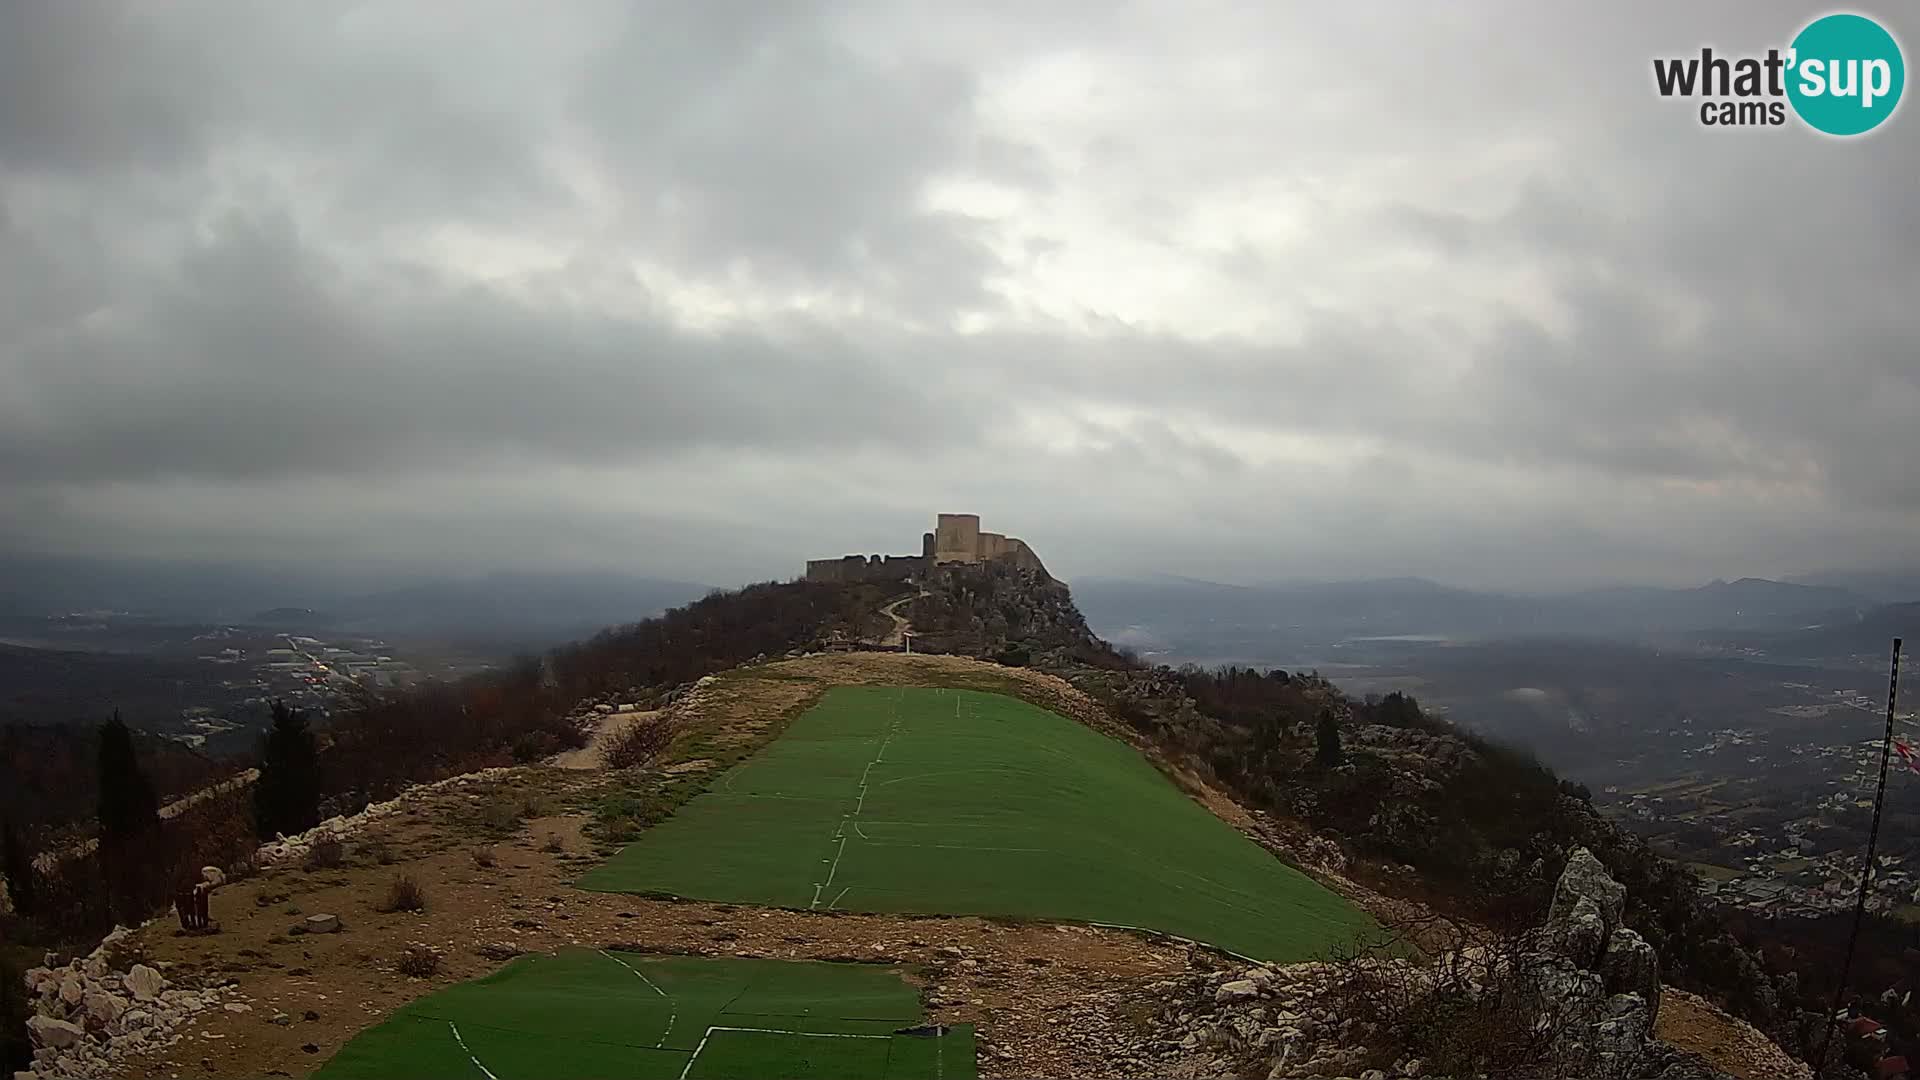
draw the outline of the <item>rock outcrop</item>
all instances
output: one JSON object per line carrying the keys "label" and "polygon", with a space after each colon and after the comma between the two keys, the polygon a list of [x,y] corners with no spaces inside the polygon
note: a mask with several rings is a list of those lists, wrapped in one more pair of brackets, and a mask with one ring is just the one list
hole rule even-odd
{"label": "rock outcrop", "polygon": [[58,966],[39,966],[26,971],[23,980],[35,1011],[26,1024],[35,1046],[32,1069],[22,1075],[35,1078],[94,1078],[120,1075],[119,1063],[136,1051],[173,1045],[179,1038],[178,1029],[197,1013],[226,1004],[239,1004],[239,993],[231,987],[192,988],[173,985],[160,971],[125,955],[132,931],[116,927],[89,956]]}
{"label": "rock outcrop", "polygon": [[[1661,997],[1658,956],[1641,936],[1622,925],[1626,891],[1589,852],[1575,851],[1557,885],[1549,921],[1533,933],[1416,962],[1387,953],[1339,961],[1212,971],[1147,988],[1163,999],[1145,1055],[1163,1061],[1167,1075],[1187,1077],[1358,1077],[1370,1080],[1459,1077],[1577,1077],[1583,1080],[1731,1080],[1696,1056],[1656,1041],[1653,1031]],[[1475,1040],[1506,1040],[1507,1046],[1475,1046]]]}

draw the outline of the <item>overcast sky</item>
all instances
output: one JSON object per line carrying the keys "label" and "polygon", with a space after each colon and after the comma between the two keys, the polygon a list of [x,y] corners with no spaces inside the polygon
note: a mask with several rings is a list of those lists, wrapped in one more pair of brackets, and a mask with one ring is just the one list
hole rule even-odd
{"label": "overcast sky", "polygon": [[[27,550],[453,571],[584,566],[720,583],[793,575],[805,557],[914,549],[936,510],[978,511],[985,527],[1025,537],[1061,576],[1161,571],[1232,580],[1420,574],[1465,584],[1529,587],[1620,580],[1675,582],[1901,563],[1920,553],[1920,121],[1913,101],[1872,136],[1836,141],[1800,128],[1715,130],[1652,90],[1651,58],[1785,45],[1809,14],[1805,5],[1722,4],[873,2],[109,4],[21,0],[0,7],[0,543]],[[1909,4],[1853,8],[1879,17],[1916,55],[1920,18]]]}

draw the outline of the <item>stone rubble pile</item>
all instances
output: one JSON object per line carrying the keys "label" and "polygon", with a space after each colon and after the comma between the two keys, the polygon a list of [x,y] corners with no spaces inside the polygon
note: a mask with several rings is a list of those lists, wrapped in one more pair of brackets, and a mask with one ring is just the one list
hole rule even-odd
{"label": "stone rubble pile", "polygon": [[[1162,1002],[1143,1051],[1159,1062],[1158,1073],[1181,1078],[1263,1076],[1270,1078],[1338,1077],[1362,1080],[1446,1080],[1429,1061],[1381,1049],[1390,1040],[1373,1024],[1341,1012],[1343,981],[1371,976],[1398,985],[1410,1000],[1434,988],[1438,969],[1468,973],[1466,994],[1478,995],[1488,988],[1475,980],[1492,968],[1485,955],[1461,952],[1421,965],[1398,959],[1255,966],[1196,973],[1144,988]],[[1560,880],[1546,925],[1523,941],[1517,961],[1503,966],[1509,980],[1503,999],[1525,1003],[1536,1032],[1547,1034],[1554,1075],[1595,1080],[1731,1080],[1696,1058],[1658,1042],[1652,1034],[1661,999],[1658,958],[1650,944],[1622,924],[1626,891],[1585,848],[1574,851]]]}
{"label": "stone rubble pile", "polygon": [[171,1046],[181,1039],[178,1029],[196,1014],[217,1007],[245,1006],[238,989],[228,986],[200,990],[176,986],[154,968],[142,963],[124,964],[124,947],[133,931],[117,926],[89,956],[57,967],[53,963],[28,970],[23,979],[35,1010],[26,1023],[35,1047],[31,1070],[14,1073],[14,1080],[41,1080],[45,1078],[95,1078],[119,1075],[119,1063],[132,1053]]}
{"label": "stone rubble pile", "polygon": [[393,799],[370,804],[355,814],[329,818],[311,829],[291,837],[283,835],[259,847],[256,856],[261,866],[303,858],[317,844],[326,840],[344,841],[373,822],[396,814],[425,798],[443,791],[481,783],[489,783],[513,774],[513,767],[494,767],[408,788]]}

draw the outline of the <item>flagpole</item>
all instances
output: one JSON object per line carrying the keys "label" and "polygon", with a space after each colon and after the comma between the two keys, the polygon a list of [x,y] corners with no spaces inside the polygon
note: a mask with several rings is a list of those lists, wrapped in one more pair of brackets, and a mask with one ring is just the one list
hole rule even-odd
{"label": "flagpole", "polygon": [[1828,1014],[1820,1052],[1814,1063],[1817,1076],[1824,1070],[1833,1030],[1843,1004],[1859,934],[1872,881],[1894,731],[1900,656],[1903,640],[1897,637],[1892,640],[1892,647],[1885,733],[1877,787],[1865,863],[1839,982],[1836,987],[1833,1005]]}

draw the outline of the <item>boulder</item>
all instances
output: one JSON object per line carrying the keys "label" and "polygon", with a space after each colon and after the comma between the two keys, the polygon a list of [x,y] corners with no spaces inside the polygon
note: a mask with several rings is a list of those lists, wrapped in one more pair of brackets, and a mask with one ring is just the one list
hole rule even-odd
{"label": "boulder", "polygon": [[1215,993],[1215,1003],[1224,1004],[1252,999],[1258,996],[1259,988],[1251,979],[1237,979],[1220,984]]}
{"label": "boulder", "polygon": [[1584,899],[1592,901],[1605,928],[1603,939],[1623,922],[1626,888],[1610,876],[1602,863],[1584,846],[1572,852],[1556,887],[1545,928],[1557,939],[1561,925],[1573,916],[1580,900]]}
{"label": "boulder", "polygon": [[122,980],[128,992],[138,1001],[153,1001],[166,985],[166,981],[157,970],[144,964],[135,964]]}
{"label": "boulder", "polygon": [[340,918],[333,914],[324,913],[308,916],[301,925],[305,933],[322,934],[338,932],[342,927]]}
{"label": "boulder", "polygon": [[64,1048],[75,1045],[84,1037],[84,1030],[79,1026],[62,1020],[36,1015],[28,1019],[27,1026],[34,1040],[39,1046],[56,1049]]}
{"label": "boulder", "polygon": [[1650,1018],[1657,1019],[1661,992],[1658,955],[1654,948],[1635,931],[1623,928],[1613,932],[1607,941],[1600,968],[1607,994],[1637,994],[1646,1005]]}
{"label": "boulder", "polygon": [[84,986],[78,977],[70,975],[61,980],[59,987],[59,998],[66,1005],[70,1007],[80,1006],[84,996]]}
{"label": "boulder", "polygon": [[89,991],[84,995],[83,1005],[87,1014],[107,1024],[117,1019],[125,1012],[126,1006],[124,1001],[115,995],[100,991]]}

